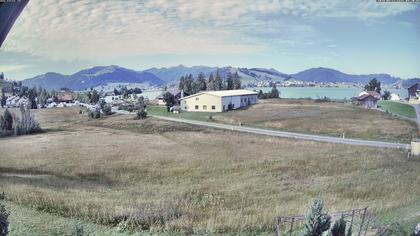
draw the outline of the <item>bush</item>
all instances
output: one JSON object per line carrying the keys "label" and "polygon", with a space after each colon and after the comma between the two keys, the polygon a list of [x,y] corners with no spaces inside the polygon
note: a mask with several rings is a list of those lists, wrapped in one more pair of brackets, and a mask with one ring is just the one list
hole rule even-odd
{"label": "bush", "polygon": [[0,202],[0,236],[5,236],[8,234],[9,220],[8,222],[9,213],[6,209],[4,205]]}
{"label": "bush", "polygon": [[42,131],[39,124],[31,114],[29,108],[22,105],[20,108],[20,115],[16,116],[12,115],[7,108],[4,112],[3,116],[0,116],[0,135],[23,135],[36,133]]}
{"label": "bush", "polygon": [[112,109],[111,105],[107,104],[103,106],[102,110],[105,115],[111,115],[112,113]]}
{"label": "bush", "polygon": [[89,110],[88,115],[89,118],[92,119],[97,119],[101,117],[100,112],[100,108],[94,108],[93,110]]}
{"label": "bush", "polygon": [[3,131],[2,133],[6,135],[11,133],[13,130],[13,117],[9,110],[7,108],[4,112],[4,113],[1,120],[2,131]]}
{"label": "bush", "polygon": [[136,115],[136,119],[143,119],[147,118],[147,111],[146,113],[145,109],[141,109],[137,111]]}
{"label": "bush", "polygon": [[326,97],[320,98],[318,98],[313,101],[317,103],[331,102],[331,99],[325,96]]}
{"label": "bush", "polygon": [[41,131],[39,124],[30,113],[30,109],[22,105],[20,108],[20,117],[15,116],[14,119],[14,134],[17,135],[23,135],[36,133]]}

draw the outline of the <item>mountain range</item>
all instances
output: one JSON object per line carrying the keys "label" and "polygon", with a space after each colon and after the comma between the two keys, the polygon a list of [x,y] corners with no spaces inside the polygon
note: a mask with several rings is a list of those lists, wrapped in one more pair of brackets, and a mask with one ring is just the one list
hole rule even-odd
{"label": "mountain range", "polygon": [[39,86],[50,90],[54,89],[67,88],[77,91],[85,90],[93,87],[104,86],[110,83],[129,83],[142,84],[146,86],[160,86],[165,84],[166,82],[155,75],[151,73],[147,72],[136,71],[113,65],[109,66],[99,66],[83,70],[71,75],[67,75],[51,72],[22,81],[23,85],[30,87]]}
{"label": "mountain range", "polygon": [[113,65],[109,66],[98,66],[88,69],[83,70],[71,75],[67,75],[51,72],[28,79],[23,80],[23,84],[28,87],[39,86],[50,90],[54,89],[67,88],[77,91],[85,90],[93,87],[104,86],[111,84],[140,84],[149,87],[157,87],[165,85],[172,85],[176,84],[181,76],[191,74],[196,78],[199,73],[203,73],[206,77],[217,72],[224,78],[230,73],[238,73],[244,85],[254,85],[261,81],[281,82],[287,80],[292,79],[309,82],[337,82],[360,83],[365,84],[375,77],[383,84],[391,85],[400,83],[405,87],[407,83],[399,78],[386,74],[375,74],[361,75],[347,74],[333,69],[320,67],[306,70],[293,74],[283,73],[274,69],[260,68],[253,68],[219,67],[198,66],[188,67],[181,65],[173,67],[163,68],[152,68],[141,71],[137,71]]}

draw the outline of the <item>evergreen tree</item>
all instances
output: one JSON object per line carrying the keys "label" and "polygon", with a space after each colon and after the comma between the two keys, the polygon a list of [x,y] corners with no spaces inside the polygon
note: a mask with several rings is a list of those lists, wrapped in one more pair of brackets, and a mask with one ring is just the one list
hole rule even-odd
{"label": "evergreen tree", "polygon": [[233,75],[233,88],[234,90],[241,89],[241,82],[240,77],[236,71]]}
{"label": "evergreen tree", "polygon": [[[99,93],[95,90],[93,90],[91,94],[90,99],[91,104],[96,104],[98,103],[100,98]],[[127,90],[124,91],[127,92]],[[127,96],[128,98],[128,93]]]}
{"label": "evergreen tree", "polygon": [[222,90],[223,88],[223,81],[220,75],[219,69],[217,69],[215,78],[214,79],[214,89],[215,91]]}
{"label": "evergreen tree", "polygon": [[277,88],[275,83],[273,83],[272,89],[270,94],[270,98],[279,98],[280,93],[279,92]]}
{"label": "evergreen tree", "polygon": [[259,91],[258,95],[257,95],[259,99],[260,99],[264,98],[264,94],[262,90],[259,90]]}
{"label": "evergreen tree", "polygon": [[190,94],[195,94],[199,92],[200,90],[200,85],[198,79],[194,81],[193,80],[192,87],[192,93]]}
{"label": "evergreen tree", "polygon": [[232,73],[229,72],[227,76],[226,83],[226,89],[229,90],[233,90],[234,88],[234,84],[233,77]]}
{"label": "evergreen tree", "polygon": [[2,91],[1,98],[1,105],[2,109],[6,104],[6,101],[7,99],[5,95],[5,88],[2,88],[1,93]]}
{"label": "evergreen tree", "polygon": [[197,81],[197,86],[199,89],[199,91],[205,91],[207,88],[207,82],[204,74],[203,73],[199,73],[198,77],[196,81]]}
{"label": "evergreen tree", "polygon": [[14,84],[13,82],[10,87],[11,87],[11,92],[13,97],[15,95],[15,91]]}
{"label": "evergreen tree", "polygon": [[194,81],[192,74],[189,74],[189,75],[185,77],[184,92],[188,94],[192,94],[193,92],[192,85]]}
{"label": "evergreen tree", "polygon": [[303,236],[320,236],[326,231],[330,228],[331,220],[331,216],[322,212],[324,207],[324,202],[320,199],[314,199],[311,204],[309,209],[305,217],[305,222]]}
{"label": "evergreen tree", "polygon": [[181,91],[182,90],[184,90],[185,84],[185,77],[183,76],[182,75],[179,81],[178,89]]}
{"label": "evergreen tree", "polygon": [[210,73],[207,84],[207,90],[211,91],[215,90],[215,86],[214,82],[215,84],[214,78],[212,73]]}
{"label": "evergreen tree", "polygon": [[380,94],[381,92],[381,85],[380,81],[379,81],[375,78],[371,80],[370,81],[369,83],[365,85],[365,91],[374,91]]}
{"label": "evergreen tree", "polygon": [[34,88],[29,89],[27,93],[29,105],[30,109],[37,109],[37,101],[36,103],[37,93],[35,86]]}

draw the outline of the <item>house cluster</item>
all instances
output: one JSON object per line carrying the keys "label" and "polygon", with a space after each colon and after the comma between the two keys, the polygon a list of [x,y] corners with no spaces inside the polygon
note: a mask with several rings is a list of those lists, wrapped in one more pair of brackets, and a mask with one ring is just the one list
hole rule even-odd
{"label": "house cluster", "polygon": [[28,98],[24,97],[16,96],[11,96],[6,99],[6,107],[10,108],[14,108],[19,107],[22,105],[24,105],[26,106],[29,102]]}
{"label": "house cluster", "polygon": [[[72,106],[78,104],[75,101],[73,93],[68,91],[61,91],[56,94],[56,99],[51,98],[51,97],[45,100],[45,104],[40,104],[39,99],[39,97],[36,97],[35,100],[39,109],[42,108],[48,108],[61,107]],[[28,105],[30,101],[29,100],[26,96],[22,96],[14,95],[14,96],[7,97],[5,106],[9,108],[17,108],[21,106],[22,105]]]}
{"label": "house cluster", "polygon": [[103,97],[100,97],[107,103],[113,105],[118,105],[122,104],[126,102],[135,102],[142,95],[141,93],[135,94],[136,93],[130,94],[129,93],[125,99],[123,95],[115,95],[115,94],[111,92],[112,93],[105,93]]}

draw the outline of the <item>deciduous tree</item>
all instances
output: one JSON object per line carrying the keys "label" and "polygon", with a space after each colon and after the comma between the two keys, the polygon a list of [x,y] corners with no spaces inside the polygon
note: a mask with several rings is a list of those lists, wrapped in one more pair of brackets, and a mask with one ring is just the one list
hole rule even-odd
{"label": "deciduous tree", "polygon": [[381,92],[381,85],[380,81],[379,81],[375,78],[371,80],[370,81],[369,83],[365,85],[365,91],[374,91],[380,94]]}

